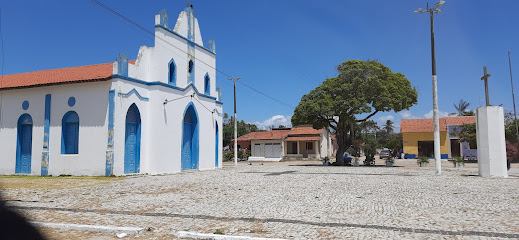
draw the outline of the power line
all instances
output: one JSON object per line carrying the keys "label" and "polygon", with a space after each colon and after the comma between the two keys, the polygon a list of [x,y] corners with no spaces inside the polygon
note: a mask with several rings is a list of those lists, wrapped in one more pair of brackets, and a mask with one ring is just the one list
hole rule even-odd
{"label": "power line", "polygon": [[[116,16],[127,22],[138,29],[143,31],[148,34],[153,36],[158,39],[171,46],[186,54],[188,54],[186,51],[172,44],[159,36],[155,36],[154,32],[148,30],[144,27],[135,22],[102,3],[97,0],[89,0],[98,6],[101,7]],[[291,108],[295,108],[294,107],[282,101],[270,96],[269,95],[258,90],[244,83],[240,82],[241,84],[254,91],[281,104]],[[195,57],[195,59],[207,66],[213,69],[217,72],[231,79],[230,75],[214,67]],[[228,84],[224,80],[223,83]],[[199,67],[196,64],[195,67]]]}

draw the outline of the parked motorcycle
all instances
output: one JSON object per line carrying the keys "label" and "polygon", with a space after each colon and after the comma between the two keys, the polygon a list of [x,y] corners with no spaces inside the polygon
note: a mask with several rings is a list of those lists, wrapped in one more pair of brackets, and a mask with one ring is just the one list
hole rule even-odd
{"label": "parked motorcycle", "polygon": [[368,155],[366,155],[366,159],[364,160],[363,164],[367,166],[374,166],[375,164],[375,159],[374,155],[370,154]]}

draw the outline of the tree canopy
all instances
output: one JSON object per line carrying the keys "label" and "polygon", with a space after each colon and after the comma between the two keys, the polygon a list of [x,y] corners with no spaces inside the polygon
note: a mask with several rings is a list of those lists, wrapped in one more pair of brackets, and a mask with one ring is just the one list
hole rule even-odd
{"label": "tree canopy", "polygon": [[348,60],[337,66],[338,76],[326,79],[323,83],[309,93],[303,96],[292,117],[292,125],[310,124],[317,129],[324,128],[331,129],[335,132],[339,147],[337,154],[337,163],[342,164],[344,151],[353,144],[354,127],[357,123],[366,121],[378,112],[399,111],[406,109],[417,103],[417,91],[403,74],[393,72],[387,67],[375,60]]}

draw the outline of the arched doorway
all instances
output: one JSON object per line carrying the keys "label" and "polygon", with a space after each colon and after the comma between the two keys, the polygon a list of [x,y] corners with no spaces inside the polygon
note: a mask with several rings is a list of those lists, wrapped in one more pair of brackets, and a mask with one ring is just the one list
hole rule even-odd
{"label": "arched doorway", "polygon": [[218,122],[215,122],[216,126],[215,137],[215,167],[219,167],[218,166],[219,160],[218,162],[219,154],[219,135]]}
{"label": "arched doorway", "polygon": [[126,119],[125,142],[124,174],[138,173],[140,168],[140,157],[141,123],[140,112],[135,104],[132,104],[127,112]]}
{"label": "arched doorway", "polygon": [[192,102],[186,108],[184,114],[182,132],[182,144],[181,169],[197,169],[199,164],[199,149],[198,122],[198,118],[196,110]]}
{"label": "arched doorway", "polygon": [[29,114],[24,114],[20,116],[17,125],[17,145],[16,160],[15,173],[27,174],[31,173],[32,134],[33,121]]}

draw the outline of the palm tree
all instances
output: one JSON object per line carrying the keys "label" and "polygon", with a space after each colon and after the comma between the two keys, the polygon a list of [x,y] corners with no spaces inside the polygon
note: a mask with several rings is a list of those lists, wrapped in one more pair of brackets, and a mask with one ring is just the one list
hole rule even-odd
{"label": "palm tree", "polygon": [[395,123],[390,120],[387,120],[385,126],[384,124],[383,129],[388,133],[392,133],[394,129],[394,128],[393,124]]}
{"label": "palm tree", "polygon": [[472,116],[474,115],[473,111],[467,111],[468,106],[469,108],[470,103],[467,102],[462,99],[461,98],[458,104],[454,104],[454,106],[457,112],[458,112],[458,116]]}

